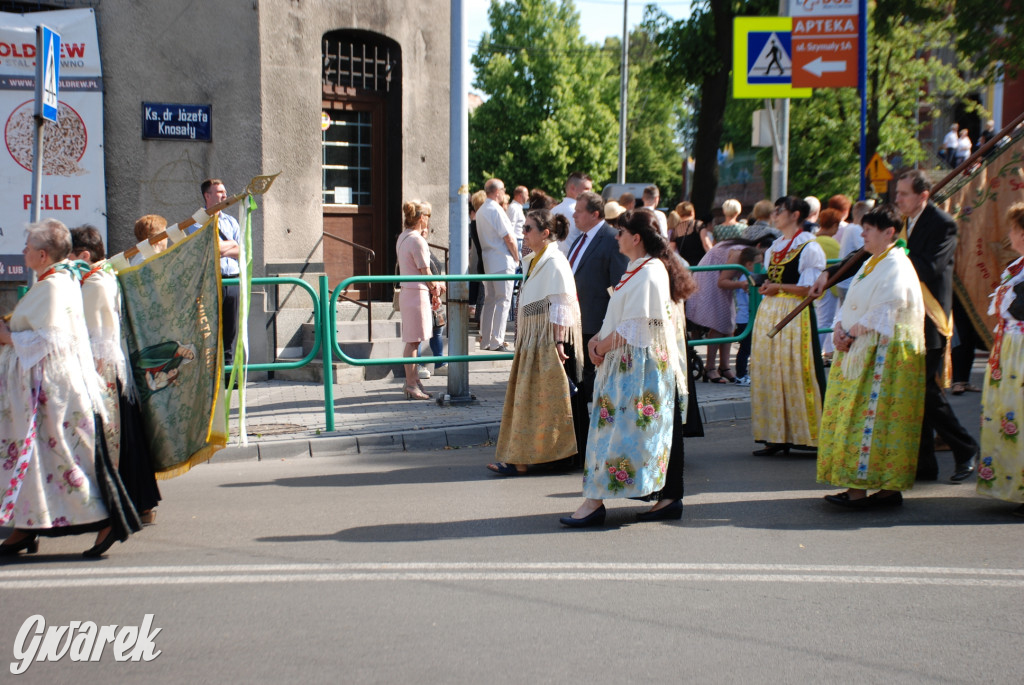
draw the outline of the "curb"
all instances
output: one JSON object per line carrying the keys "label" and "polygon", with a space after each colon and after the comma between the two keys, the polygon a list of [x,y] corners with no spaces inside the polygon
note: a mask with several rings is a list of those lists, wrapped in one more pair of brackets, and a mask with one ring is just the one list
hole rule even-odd
{"label": "curb", "polygon": [[[291,438],[253,443],[246,446],[229,446],[217,452],[210,461],[220,463],[254,460],[269,460],[357,455],[362,454],[386,454],[396,452],[462,448],[481,445],[497,439],[500,422],[467,425],[394,433],[374,433],[350,436],[326,435],[313,437]],[[750,419],[751,415],[750,400],[713,402],[699,405],[704,424]]]}

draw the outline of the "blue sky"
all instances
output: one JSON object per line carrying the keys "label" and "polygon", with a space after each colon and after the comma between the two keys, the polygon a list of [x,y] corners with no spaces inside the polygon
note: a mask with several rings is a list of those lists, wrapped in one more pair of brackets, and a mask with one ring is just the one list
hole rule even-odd
{"label": "blue sky", "polygon": [[[613,35],[620,36],[622,32],[622,0],[575,0],[575,4],[581,16],[581,30],[588,41],[594,43],[602,43],[605,37]],[[490,0],[465,0],[464,5],[467,16],[467,31],[470,54],[475,50],[482,34],[489,29],[487,11],[490,5]],[[665,2],[642,2],[638,0],[630,0],[628,4],[629,24],[631,29],[641,22],[645,6],[649,4],[657,5],[664,13],[676,19],[688,16],[690,12],[691,0],[669,0]]]}

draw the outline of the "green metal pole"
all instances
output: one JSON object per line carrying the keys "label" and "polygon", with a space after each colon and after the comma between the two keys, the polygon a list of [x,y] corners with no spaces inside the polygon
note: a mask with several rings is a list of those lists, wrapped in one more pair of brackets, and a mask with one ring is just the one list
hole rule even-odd
{"label": "green metal pole", "polygon": [[322,274],[319,278],[319,287],[321,308],[321,320],[319,324],[319,333],[322,351],[325,406],[325,426],[327,432],[335,431],[335,418],[333,389],[332,348],[334,337],[330,324],[333,319],[331,315],[334,306],[328,286],[327,276]]}

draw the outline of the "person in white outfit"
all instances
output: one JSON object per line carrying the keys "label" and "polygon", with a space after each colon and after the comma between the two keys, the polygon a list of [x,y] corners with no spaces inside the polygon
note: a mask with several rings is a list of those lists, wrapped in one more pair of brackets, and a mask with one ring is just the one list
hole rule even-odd
{"label": "person in white outfit", "polygon": [[[513,274],[519,261],[519,254],[512,225],[507,214],[497,200],[506,192],[502,179],[492,178],[485,183],[486,199],[476,214],[477,231],[481,247],[485,274]],[[493,351],[511,351],[510,346],[504,341],[513,290],[513,280],[498,280],[484,282],[484,303],[480,318],[481,342],[482,348]]]}

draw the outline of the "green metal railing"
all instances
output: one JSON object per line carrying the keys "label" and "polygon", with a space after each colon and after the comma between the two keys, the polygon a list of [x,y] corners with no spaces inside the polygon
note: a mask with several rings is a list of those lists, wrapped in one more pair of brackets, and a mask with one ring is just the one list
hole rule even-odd
{"label": "green metal railing", "polygon": [[[407,276],[392,275],[370,276],[356,276],[346,279],[330,291],[326,275],[320,275],[317,290],[303,280],[292,277],[257,277],[252,279],[253,285],[292,285],[307,290],[313,302],[314,342],[310,352],[299,361],[245,364],[248,371],[270,371],[300,368],[312,362],[319,353],[323,364],[325,427],[327,431],[335,431],[333,361],[337,359],[353,366],[371,366],[394,365],[410,363],[409,357],[385,358],[354,358],[341,349],[337,336],[337,311],[334,304],[340,300],[340,294],[351,285],[360,283],[449,282],[523,281],[522,274],[491,274],[487,275],[429,275]],[[726,264],[691,267],[691,271],[738,271],[748,280],[750,296],[750,315],[747,326],[739,335],[723,338],[695,340],[687,342],[691,347],[742,341],[751,334],[760,297],[753,283],[752,273],[742,265]],[[470,355],[422,356],[414,358],[416,363],[448,363],[501,360],[511,360],[514,356],[513,352]],[[222,282],[226,285],[238,285],[238,278],[225,278]],[[832,329],[821,329],[820,333],[828,332]],[[226,365],[228,372],[233,368]]]}
{"label": "green metal railing", "polygon": [[[247,371],[270,371],[296,369],[308,364],[316,357],[322,346],[322,335],[319,330],[321,318],[322,300],[310,284],[297,277],[252,277],[252,285],[292,285],[300,287],[308,292],[312,300],[315,326],[314,344],[311,350],[303,359],[289,362],[257,363],[244,365]],[[222,278],[222,284],[230,286],[239,284],[238,278]],[[225,369],[229,372],[233,369],[233,365],[226,365]]]}

